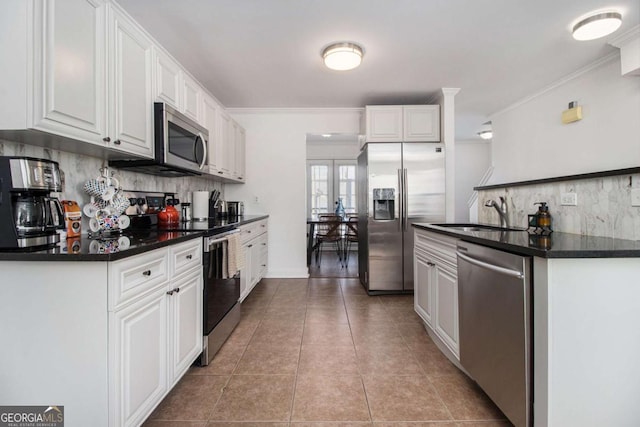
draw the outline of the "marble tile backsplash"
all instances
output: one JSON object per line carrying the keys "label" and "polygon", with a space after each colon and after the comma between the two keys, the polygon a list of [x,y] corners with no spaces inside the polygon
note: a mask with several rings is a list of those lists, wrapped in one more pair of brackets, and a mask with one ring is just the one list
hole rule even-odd
{"label": "marble tile backsplash", "polygon": [[[494,208],[483,206],[488,199],[498,200],[499,196],[507,197],[509,225],[527,227],[527,215],[536,213],[538,206],[533,203],[543,201],[548,203],[553,222],[553,230],[576,234],[619,238],[623,239],[640,240],[640,207],[631,207],[631,188],[640,188],[640,174],[632,174],[598,178],[503,188],[478,191],[478,220],[482,223],[499,224],[499,217]],[[562,193],[577,193],[577,206],[560,206],[560,197]]]}
{"label": "marble tile backsplash", "polygon": [[[90,197],[84,192],[83,187],[86,180],[98,176],[100,168],[108,163],[102,159],[20,143],[0,139],[0,156],[24,156],[48,159],[58,162],[64,174],[64,192],[57,194],[60,199],[76,200],[81,206],[89,201]],[[126,190],[135,190],[143,192],[160,192],[175,193],[177,198],[183,201],[190,201],[192,191],[217,189],[224,193],[224,189],[222,183],[199,177],[186,177],[168,178],[138,173],[112,168],[120,180],[121,187]],[[88,230],[88,223],[85,217],[83,223],[83,231]]]}

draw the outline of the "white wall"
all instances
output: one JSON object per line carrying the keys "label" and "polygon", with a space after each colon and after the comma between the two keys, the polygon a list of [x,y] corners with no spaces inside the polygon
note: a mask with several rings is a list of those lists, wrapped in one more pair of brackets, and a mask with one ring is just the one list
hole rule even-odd
{"label": "white wall", "polygon": [[[619,56],[611,56],[594,68],[578,72],[573,76],[524,102],[495,114],[491,117],[494,134],[493,139],[493,164],[495,170],[489,183],[501,183],[640,166],[640,76],[621,77]],[[577,101],[583,108],[583,120],[567,125],[561,123],[561,114],[570,101]]]}
{"label": "white wall", "polygon": [[480,181],[491,165],[491,141],[456,141],[455,162],[455,222],[466,222],[470,221],[468,201],[474,191],[473,187],[479,185]]}
{"label": "white wall", "polygon": [[269,277],[307,277],[306,256],[306,133],[358,133],[363,109],[229,109],[230,113],[236,121],[246,129],[247,184],[225,184],[225,196],[230,200],[244,200],[247,213],[269,213]]}
{"label": "white wall", "polygon": [[307,151],[306,158],[312,160],[323,159],[346,160],[355,160],[360,152],[359,141],[354,141],[322,142],[307,142],[306,147]]}

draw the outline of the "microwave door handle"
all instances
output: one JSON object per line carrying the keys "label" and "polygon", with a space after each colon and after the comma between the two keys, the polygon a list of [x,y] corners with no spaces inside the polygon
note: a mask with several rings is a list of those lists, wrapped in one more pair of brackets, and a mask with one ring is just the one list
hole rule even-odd
{"label": "microwave door handle", "polygon": [[201,164],[199,165],[199,169],[202,170],[207,160],[207,146],[206,141],[203,134],[199,132],[197,136],[198,140],[199,138],[202,143],[203,149],[203,158]]}

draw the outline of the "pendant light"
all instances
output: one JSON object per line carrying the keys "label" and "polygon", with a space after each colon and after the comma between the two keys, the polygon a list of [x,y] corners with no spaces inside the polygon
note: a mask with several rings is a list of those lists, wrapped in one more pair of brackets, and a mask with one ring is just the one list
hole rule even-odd
{"label": "pendant light", "polygon": [[610,11],[608,12],[601,12],[590,15],[582,19],[573,26],[572,32],[574,39],[581,41],[594,40],[608,35],[616,31],[621,26],[622,20],[621,13]]}
{"label": "pendant light", "polygon": [[360,65],[364,53],[362,47],[356,44],[347,42],[341,42],[339,43],[334,43],[325,48],[322,53],[325,66],[332,70],[345,71],[353,69]]}

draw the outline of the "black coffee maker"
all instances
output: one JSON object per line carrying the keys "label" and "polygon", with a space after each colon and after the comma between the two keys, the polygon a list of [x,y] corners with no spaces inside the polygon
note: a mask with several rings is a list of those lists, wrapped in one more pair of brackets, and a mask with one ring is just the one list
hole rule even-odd
{"label": "black coffee maker", "polygon": [[63,209],[58,199],[50,196],[50,192],[58,192],[62,191],[60,172],[58,163],[50,160],[24,157],[12,157],[0,156],[0,250],[26,250],[50,247],[59,242],[59,236],[56,230],[65,228]]}

